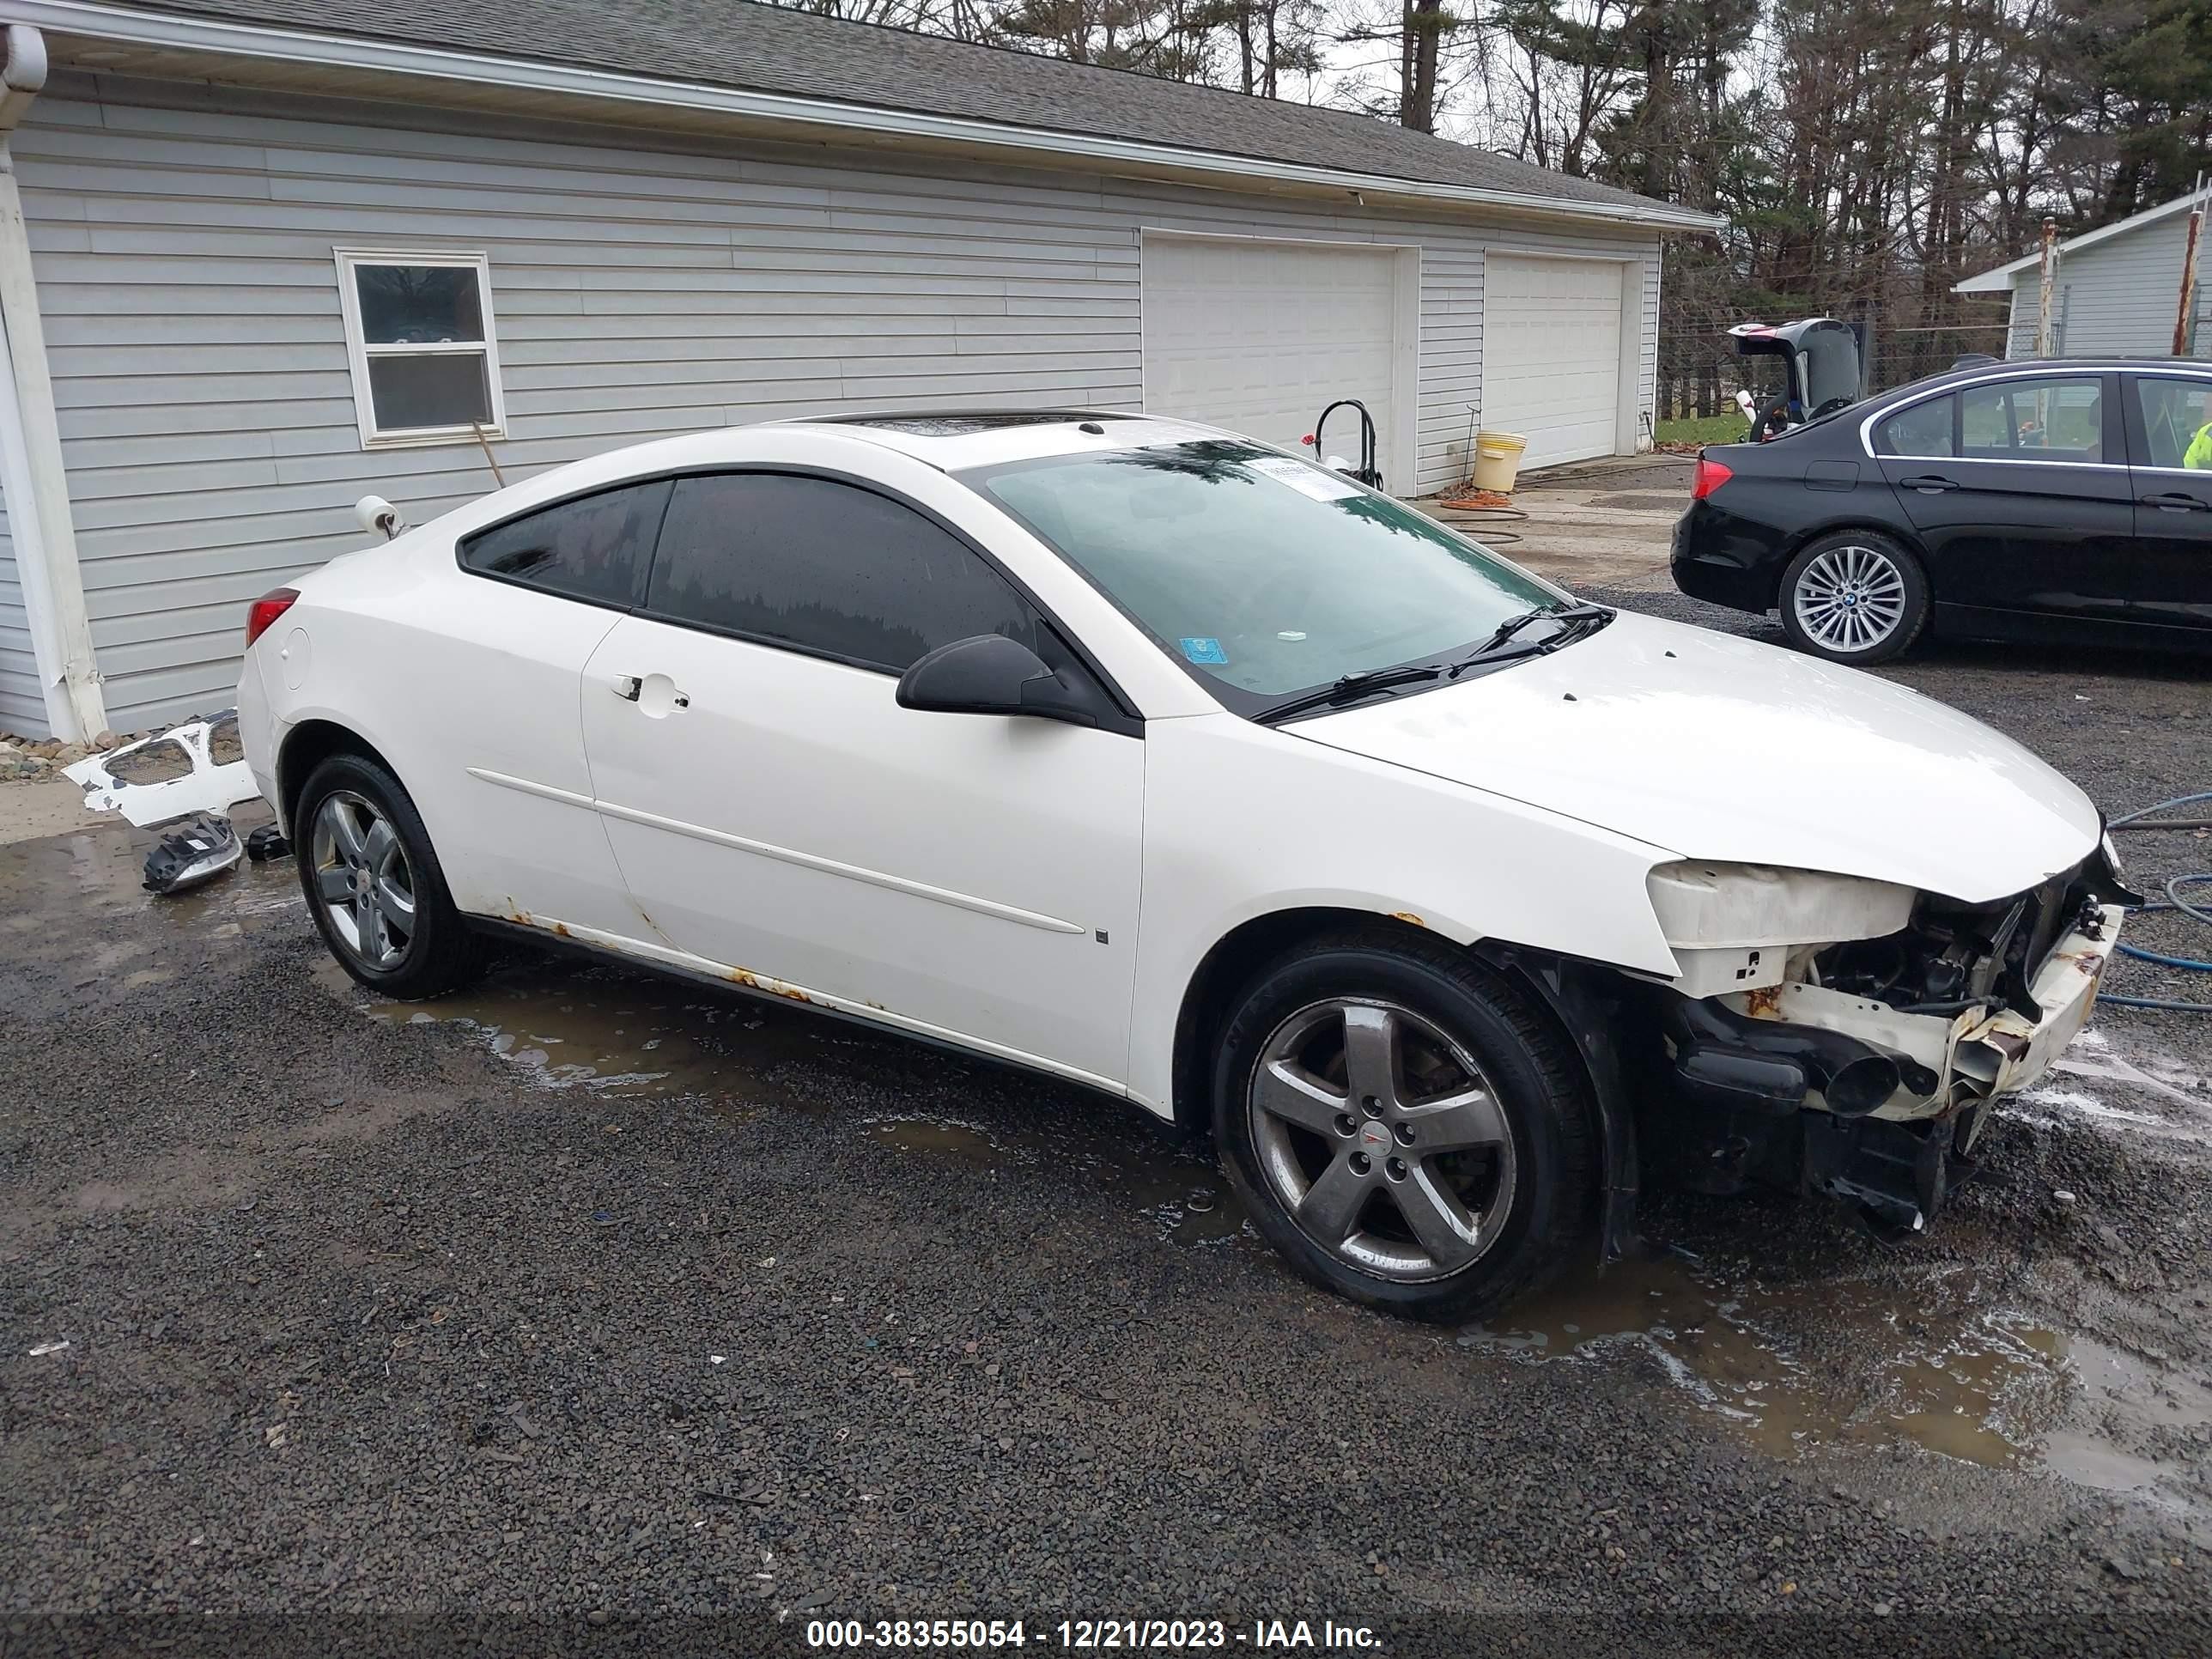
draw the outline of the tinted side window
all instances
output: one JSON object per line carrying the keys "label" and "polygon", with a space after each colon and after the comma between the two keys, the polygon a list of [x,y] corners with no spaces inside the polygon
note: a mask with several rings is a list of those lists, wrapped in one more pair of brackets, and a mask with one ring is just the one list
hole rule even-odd
{"label": "tinted side window", "polygon": [[1035,612],[1000,574],[950,533],[909,507],[863,489],[823,478],[762,473],[703,476],[678,479],[659,542],[647,605],[658,616],[898,672],[936,647],[979,634],[1002,633],[1037,650],[1039,629]]}
{"label": "tinted side window", "polygon": [[463,567],[586,601],[628,607],[637,603],[639,586],[670,494],[670,482],[665,479],[627,486],[551,506],[468,538],[460,545]]}
{"label": "tinted side window", "polygon": [[2103,460],[2102,384],[2098,379],[2053,379],[2003,381],[1965,388],[1961,392],[1960,426],[1963,458],[2093,463]]}
{"label": "tinted side window", "polygon": [[2139,377],[2132,377],[2148,453],[2140,464],[2171,469],[2212,470],[2212,380]]}
{"label": "tinted side window", "polygon": [[1953,457],[1954,397],[1948,395],[1916,404],[1881,422],[1876,428],[1875,447],[1879,453],[1899,456]]}

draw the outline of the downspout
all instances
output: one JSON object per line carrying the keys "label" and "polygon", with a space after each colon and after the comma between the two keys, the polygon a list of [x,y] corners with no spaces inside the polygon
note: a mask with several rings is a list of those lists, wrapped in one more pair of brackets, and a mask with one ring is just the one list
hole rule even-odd
{"label": "downspout", "polygon": [[24,595],[46,717],[53,736],[66,742],[90,739],[106,724],[75,541],[68,488],[22,206],[9,141],[46,82],[47,62],[44,39],[33,27],[9,23],[0,45],[0,494],[4,494],[16,568]]}

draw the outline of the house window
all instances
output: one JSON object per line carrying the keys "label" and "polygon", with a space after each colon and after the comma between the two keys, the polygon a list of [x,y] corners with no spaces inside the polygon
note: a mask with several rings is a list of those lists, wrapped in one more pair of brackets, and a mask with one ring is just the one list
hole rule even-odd
{"label": "house window", "polygon": [[475,252],[337,251],[336,257],[359,425],[363,447],[474,441],[477,435],[504,436],[504,411],[486,255]]}

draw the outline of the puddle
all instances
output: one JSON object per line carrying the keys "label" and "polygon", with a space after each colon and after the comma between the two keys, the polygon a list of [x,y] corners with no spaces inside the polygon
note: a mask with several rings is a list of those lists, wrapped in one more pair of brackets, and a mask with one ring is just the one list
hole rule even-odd
{"label": "puddle", "polygon": [[746,1100],[763,1092],[763,1070],[791,1054],[794,1045],[768,1030],[760,1011],[736,998],[720,997],[684,984],[621,971],[530,961],[495,971],[474,990],[424,1004],[388,1002],[368,996],[325,954],[313,969],[319,981],[373,1019],[386,1024],[453,1024],[471,1029],[500,1057],[530,1072],[535,1083],[556,1089],[586,1086],[616,1097],[662,1097],[702,1094]]}
{"label": "puddle", "polygon": [[[143,888],[144,859],[155,837],[149,831],[131,832],[117,820],[104,820],[87,831],[12,845],[0,861],[0,910],[12,932],[76,933],[76,927],[88,915],[107,921],[143,917],[170,933],[216,934],[227,924],[240,923],[240,933],[289,915],[280,925],[307,927],[304,902],[293,864],[284,860],[258,866],[245,861],[204,887],[171,896],[155,896]],[[110,969],[131,956],[148,954],[160,948],[160,940],[136,937],[125,943],[94,946],[94,969]],[[234,820],[240,834],[264,818],[242,807]]]}
{"label": "puddle", "polygon": [[1006,1161],[1000,1149],[982,1132],[963,1125],[920,1119],[896,1119],[869,1124],[866,1132],[870,1138],[901,1150],[952,1158],[975,1167],[994,1168]]}
{"label": "puddle", "polygon": [[1204,1244],[1249,1235],[1256,1240],[1257,1231],[1249,1227],[1247,1211],[1213,1168],[1177,1159],[1154,1164],[1132,1160],[1114,1169],[1108,1179],[1128,1191],[1169,1237],[1185,1244]]}
{"label": "puddle", "polygon": [[[1723,1279],[1682,1255],[1632,1261],[1553,1290],[1459,1337],[1462,1346],[1508,1352],[1534,1361],[1595,1360],[1631,1350],[1647,1354],[1702,1407],[1728,1419],[1765,1455],[1790,1460],[1828,1447],[1905,1444],[1987,1468],[2043,1470],[2100,1490],[2132,1492],[2212,1528],[2212,1494],[2185,1489],[2191,1472],[2166,1443],[2163,1457],[2145,1455],[2145,1439],[2212,1428],[2212,1393],[2192,1376],[2167,1373],[2134,1355],[1986,1302],[1970,1269],[1951,1269],[1897,1283],[1847,1280],[1778,1286]],[[2199,1461],[2211,1449],[2199,1431],[2193,1451]]]}

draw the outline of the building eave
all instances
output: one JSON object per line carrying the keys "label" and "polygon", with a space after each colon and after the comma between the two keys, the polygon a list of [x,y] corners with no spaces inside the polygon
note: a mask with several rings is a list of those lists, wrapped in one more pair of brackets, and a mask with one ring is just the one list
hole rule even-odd
{"label": "building eave", "polygon": [[62,35],[137,47],[339,71],[564,98],[599,106],[711,115],[816,136],[914,142],[1126,173],[1200,179],[1225,189],[1241,185],[1320,191],[1461,210],[1475,209],[1658,233],[1718,230],[1719,217],[1660,203],[1584,203],[1544,195],[1370,174],[1134,140],[793,95],[555,63],[98,4],[87,0],[4,0],[7,18]]}
{"label": "building eave", "polygon": [[[2063,257],[2128,233],[2193,206],[2204,198],[2200,193],[2191,193],[2138,213],[2125,219],[2059,242],[2057,251]],[[1992,294],[2010,292],[2021,275],[2040,265],[2040,252],[2031,253],[1955,283],[1953,291],[1962,294]]]}

